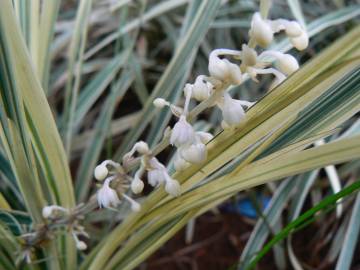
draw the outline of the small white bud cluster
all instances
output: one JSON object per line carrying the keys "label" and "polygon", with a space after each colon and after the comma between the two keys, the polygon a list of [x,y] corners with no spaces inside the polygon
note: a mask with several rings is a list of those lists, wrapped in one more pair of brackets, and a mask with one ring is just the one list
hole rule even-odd
{"label": "small white bud cluster", "polygon": [[274,34],[284,30],[287,36],[288,36],[291,43],[296,49],[300,50],[304,50],[308,46],[309,40],[308,36],[305,30],[301,26],[298,22],[294,21],[289,21],[284,19],[272,20],[266,20],[261,17],[260,13],[256,12],[253,16],[249,33],[249,36],[259,45],[264,48],[269,46],[273,40]]}
{"label": "small white bud cluster", "polygon": [[218,49],[211,52],[209,58],[209,63],[208,67],[210,75],[214,78],[220,81],[233,85],[237,85],[241,83],[243,79],[241,71],[238,65],[232,63],[226,59],[222,59],[218,56],[223,55],[229,55],[240,56],[239,52],[231,50],[223,49]]}
{"label": "small white bud cluster", "polygon": [[[144,183],[141,178],[147,170],[147,175],[149,184],[154,187],[157,187],[163,184],[166,192],[173,196],[178,196],[181,192],[179,183],[169,175],[167,171],[165,166],[158,161],[154,156],[153,158],[151,151],[138,151],[141,155],[141,163],[140,167],[136,172],[132,180],[131,185],[131,189],[133,193],[138,194],[142,192],[144,188]],[[132,158],[134,151],[131,150],[128,154],[126,154],[127,158]],[[147,143],[141,142],[145,144],[147,149],[148,149]]]}
{"label": "small white bud cluster", "polygon": [[162,108],[166,107],[164,106],[169,106],[170,104],[169,102],[162,98],[156,98],[153,102],[154,106],[161,109]]}
{"label": "small white bud cluster", "polygon": [[176,197],[180,195],[181,193],[181,189],[180,185],[177,180],[173,179],[168,173],[164,165],[159,162],[155,157],[153,157],[149,159],[148,164],[148,175],[147,173],[149,184],[155,187],[162,185],[166,186],[165,187],[165,191],[172,196]]}
{"label": "small white bud cluster", "polygon": [[174,126],[170,138],[170,144],[174,145],[177,149],[176,155],[174,161],[174,166],[177,171],[185,170],[190,164],[195,164],[205,162],[207,155],[207,150],[205,144],[212,139],[213,136],[209,133],[203,132],[195,132],[192,126],[186,120],[190,98],[193,98],[199,101],[209,98],[211,90],[211,84],[204,81],[204,76],[198,76],[194,84],[193,85],[189,84],[186,85],[184,91],[186,98],[185,104],[183,112],[178,121]]}
{"label": "small white bud cluster", "polygon": [[[104,181],[103,185],[97,192],[97,198],[98,204],[100,208],[106,208],[113,209],[117,207],[121,202],[119,196],[129,202],[132,210],[135,211],[139,211],[140,207],[139,203],[134,200],[125,194],[125,190],[128,186],[123,176],[123,171],[122,166],[118,163],[111,160],[105,160],[95,168],[94,173],[95,178],[100,181]],[[133,152],[137,151],[140,153],[145,153],[149,152],[149,150],[146,143],[142,142],[138,142],[132,150]],[[117,181],[117,188],[115,189],[110,186],[112,181]],[[110,170],[107,168],[110,167]]]}
{"label": "small white bud cluster", "polygon": [[[69,209],[56,205],[51,205],[43,207],[42,212],[42,216],[46,219],[50,219],[63,218],[67,215],[70,216],[70,212]],[[72,217],[71,220],[73,220],[72,223],[68,225],[71,229],[73,237],[75,241],[77,249],[82,251],[87,249],[87,244],[83,241],[79,240],[78,235],[82,235],[88,238],[89,238],[89,236],[86,232],[83,226],[80,226],[77,222],[77,220]]]}

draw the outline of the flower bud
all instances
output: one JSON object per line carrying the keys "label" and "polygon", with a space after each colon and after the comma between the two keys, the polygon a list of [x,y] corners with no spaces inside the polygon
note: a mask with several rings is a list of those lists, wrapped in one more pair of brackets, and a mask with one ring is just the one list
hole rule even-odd
{"label": "flower bud", "polygon": [[180,185],[177,180],[172,179],[168,179],[165,184],[165,191],[172,196],[176,197],[180,195],[181,193],[181,189]]}
{"label": "flower bud", "polygon": [[174,159],[174,166],[175,170],[179,172],[182,171],[183,171],[190,166],[190,163],[189,163],[180,156],[179,152],[176,152]]}
{"label": "flower bud", "polygon": [[291,38],[290,39],[291,44],[298,50],[300,51],[305,49],[307,48],[309,43],[309,39],[307,34],[304,30],[301,35],[297,37]]}
{"label": "flower bud", "polygon": [[238,85],[242,83],[242,74],[240,69],[239,66],[230,62],[226,59],[225,60],[227,61],[229,70],[229,82],[234,85]]}
{"label": "flower bud", "polygon": [[83,251],[81,250],[86,250],[87,248],[87,247],[86,243],[82,241],[78,241],[76,244],[76,247],[77,249]]}
{"label": "flower bud", "polygon": [[288,37],[296,37],[300,36],[303,32],[303,31],[299,23],[295,21],[290,21],[286,24],[285,29],[285,31]]}
{"label": "flower bud", "polygon": [[164,182],[164,177],[162,171],[158,170],[149,170],[147,176],[148,179],[148,183],[153,187],[155,187]]}
{"label": "flower bud", "polygon": [[187,122],[186,118],[182,115],[179,120],[175,125],[172,131],[170,139],[170,143],[175,146],[178,147],[191,144],[193,141],[195,137],[195,133],[192,126]]}
{"label": "flower bud", "polygon": [[208,99],[210,95],[210,89],[207,84],[208,83],[204,82],[201,76],[198,76],[193,86],[192,93],[192,97],[198,101],[202,101]]}
{"label": "flower bud", "polygon": [[242,52],[241,56],[242,64],[246,66],[252,66],[256,65],[257,61],[257,55],[256,51],[245,44],[243,44],[242,47]]}
{"label": "flower bud", "polygon": [[260,14],[257,11],[253,16],[251,24],[251,28],[249,32],[251,38],[253,38],[256,42],[258,44],[262,47],[264,48],[268,46],[269,46],[273,39],[273,32],[270,26],[266,21],[262,19]]}
{"label": "flower bud", "polygon": [[162,108],[169,105],[169,101],[168,103],[165,99],[161,98],[157,98],[153,101],[153,105],[158,108]]}
{"label": "flower bud", "polygon": [[215,78],[221,81],[236,85],[236,84],[240,84],[242,81],[242,75],[239,67],[226,59],[220,59],[217,54],[216,50],[210,54],[208,67],[210,75]]}
{"label": "flower bud", "polygon": [[221,107],[222,112],[223,120],[230,126],[236,125],[243,121],[245,117],[245,112],[239,101],[235,99],[232,99],[230,95],[228,93],[224,93],[224,100],[222,108]]}
{"label": "flower bud", "polygon": [[94,175],[95,179],[100,180],[98,181],[102,181],[107,177],[108,173],[108,170],[106,166],[102,164],[101,164],[97,166],[96,166],[94,171]]}
{"label": "flower bud", "polygon": [[149,149],[148,144],[143,141],[140,141],[135,144],[136,146],[136,150],[139,154],[144,155],[149,154],[150,150]]}
{"label": "flower bud", "polygon": [[189,146],[184,146],[186,147],[181,148],[181,156],[187,161],[191,163],[201,163],[205,161],[207,156],[207,153],[206,146],[202,143],[200,141]]}
{"label": "flower bud", "polygon": [[132,211],[136,212],[140,211],[141,207],[141,205],[133,199],[124,193],[123,192],[122,197],[130,203],[131,209]]}
{"label": "flower bud", "polygon": [[222,59],[219,58],[215,51],[214,51],[210,54],[209,59],[208,69],[211,76],[221,81],[225,81],[228,75],[228,66],[227,62]]}
{"label": "flower bud", "polygon": [[144,188],[144,184],[142,180],[140,178],[136,177],[135,177],[131,183],[131,190],[132,190],[134,194],[138,194],[142,192]]}
{"label": "flower bud", "polygon": [[97,194],[97,198],[100,209],[102,207],[108,208],[112,206],[115,207],[120,203],[120,201],[118,197],[117,192],[109,186],[111,181],[115,178],[109,177],[105,180],[105,181],[102,187],[98,190]]}
{"label": "flower bud", "polygon": [[287,75],[289,75],[299,69],[299,65],[297,61],[292,55],[288,54],[283,54],[280,58],[279,56],[277,63],[279,68],[281,72]]}
{"label": "flower bud", "polygon": [[45,219],[49,219],[47,218],[51,217],[52,213],[52,209],[54,209],[50,206],[46,206],[44,207],[43,207],[42,211],[42,215]]}

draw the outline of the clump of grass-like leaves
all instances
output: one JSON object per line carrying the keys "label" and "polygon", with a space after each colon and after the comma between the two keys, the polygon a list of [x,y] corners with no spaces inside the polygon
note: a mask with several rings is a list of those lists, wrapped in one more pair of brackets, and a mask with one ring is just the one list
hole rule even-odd
{"label": "clump of grass-like leaves", "polygon": [[[172,0],[160,1],[102,1],[80,0],[76,4],[67,1],[3,0],[0,4],[0,88],[1,95],[0,128],[0,269],[134,269],[194,219],[245,191],[251,194],[254,188],[261,185],[272,194],[269,205],[264,212],[257,206],[258,221],[234,268],[251,270],[271,248],[277,255],[274,263],[280,269],[285,269],[289,263],[296,269],[302,269],[302,262],[292,244],[292,234],[313,223],[328,221],[326,213],[333,213],[326,226],[333,236],[327,243],[325,264],[336,265],[336,269],[350,269],[360,227],[359,219],[360,203],[359,195],[360,121],[357,115],[360,109],[360,27],[355,25],[360,11],[359,4],[344,6],[340,0],[313,9],[314,4],[292,1],[272,9],[270,1],[225,1],[215,0],[193,1]],[[269,84],[270,76],[264,74],[275,74],[275,83]],[[311,192],[313,201],[303,210]],[[288,212],[286,219],[281,215],[286,208]]]}

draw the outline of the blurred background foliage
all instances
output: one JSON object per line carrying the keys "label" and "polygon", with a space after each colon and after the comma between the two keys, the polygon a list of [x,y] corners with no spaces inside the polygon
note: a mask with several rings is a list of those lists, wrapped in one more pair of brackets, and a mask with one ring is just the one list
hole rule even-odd
{"label": "blurred background foliage", "polygon": [[[21,194],[28,188],[35,194],[43,190],[51,190],[34,204],[56,203],[72,208],[77,203],[86,202],[96,189],[92,176],[93,169],[100,160],[109,158],[117,160],[140,138],[154,146],[159,142],[165,129],[173,120],[168,110],[156,111],[152,106],[152,99],[162,97],[174,103],[181,103],[183,83],[194,80],[198,74],[207,74],[208,54],[215,48],[239,49],[248,39],[248,31],[253,13],[259,10],[259,1],[248,0],[210,1],[169,0],[161,1],[134,0],[30,1],[13,0],[14,9],[37,81],[26,80],[20,87],[36,88],[39,82],[47,98],[65,149],[60,156],[52,138],[59,136],[43,129],[49,141],[40,142],[50,149],[47,155],[29,146],[23,149],[25,155],[14,156],[14,163],[19,158],[28,159],[27,167],[34,165],[44,167],[43,174],[26,176],[30,179],[39,179],[39,190],[26,183],[20,184],[15,180],[20,176],[12,170],[5,145],[1,148],[0,163],[1,178],[0,185],[0,219],[16,236],[29,232],[39,213],[26,213],[28,199]],[[334,167],[328,167],[288,178],[281,182],[273,182],[238,193],[225,202],[191,221],[143,264],[144,269],[213,269],[242,268],[261,250],[265,243],[291,222],[336,191],[336,184],[328,181]],[[342,201],[342,210],[321,211],[307,227],[278,242],[259,264],[259,269],[358,269],[360,262],[354,254],[359,254],[359,244],[354,236],[358,236],[360,199],[353,194]],[[271,18],[297,19],[305,25],[312,39],[309,46],[304,52],[290,51],[302,64],[313,58],[359,23],[360,7],[358,1],[320,1],[274,0],[270,13]],[[93,212],[86,217],[85,227],[91,236],[90,245],[99,242],[120,221],[128,214],[125,208],[117,214],[104,210]],[[266,92],[271,82],[270,77],[261,79],[259,84],[249,81],[231,90],[235,97],[252,101],[260,99]],[[359,180],[360,163],[359,159],[336,166],[336,173],[342,186],[349,186]],[[198,129],[218,133],[220,124],[219,111],[204,111],[194,123]],[[327,141],[358,134],[360,130],[359,115],[354,115],[328,137]],[[290,50],[289,44],[280,36],[272,47],[281,50]],[[159,158],[171,167],[172,150],[165,150]],[[23,96],[25,104],[31,96],[41,104],[42,100],[30,90]],[[69,160],[70,172],[63,168],[50,165]],[[39,117],[36,121],[41,122],[45,111],[33,109]],[[8,87],[6,82],[4,68],[2,74],[2,88]],[[31,140],[24,134],[19,134],[19,141]],[[47,162],[46,157],[55,155],[60,159]],[[38,160],[33,151],[42,153],[43,160]],[[73,183],[75,197],[72,192],[67,181]],[[12,112],[15,118],[22,113]],[[61,185],[54,178],[63,179]],[[6,27],[5,18],[0,27]],[[7,54],[3,44],[2,53]],[[9,98],[14,103],[21,101]]]}

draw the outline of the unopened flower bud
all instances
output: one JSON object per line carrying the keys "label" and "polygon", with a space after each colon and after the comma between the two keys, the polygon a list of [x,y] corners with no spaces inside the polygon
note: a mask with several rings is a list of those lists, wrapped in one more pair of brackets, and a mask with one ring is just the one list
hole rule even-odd
{"label": "unopened flower bud", "polygon": [[299,69],[299,65],[297,61],[292,55],[288,54],[283,54],[280,58],[279,56],[277,63],[279,68],[281,72],[287,75],[289,75]]}
{"label": "unopened flower bud", "polygon": [[162,108],[169,105],[169,101],[168,103],[165,99],[161,98],[157,98],[153,101],[153,105],[158,108]]}
{"label": "unopened flower bud", "polygon": [[170,143],[175,146],[178,147],[191,144],[193,142],[195,135],[195,133],[192,126],[187,122],[186,117],[182,115],[179,120],[175,125],[172,131],[172,133],[170,139]]}
{"label": "unopened flower bud", "polygon": [[42,212],[42,216],[46,219],[58,217],[61,213],[62,214],[68,213],[68,209],[65,208],[57,205],[49,205],[51,206],[47,206],[43,207]]}
{"label": "unopened flower bud", "polygon": [[153,170],[149,170],[147,175],[148,177],[148,182],[151,186],[155,187],[165,182],[164,174],[162,170],[155,169]]}
{"label": "unopened flower bud", "polygon": [[220,59],[218,55],[217,54],[217,50],[215,50],[210,54],[209,59],[209,63],[208,67],[210,75],[215,78],[221,81],[230,83],[231,84],[236,85],[241,83],[242,81],[242,74],[239,67],[226,59]]}
{"label": "unopened flower bud", "polygon": [[286,24],[285,29],[285,31],[288,37],[296,37],[300,36],[303,32],[303,31],[299,23],[295,21],[290,21]]}
{"label": "unopened flower bud", "polygon": [[189,163],[184,159],[180,156],[179,152],[176,152],[174,159],[174,167],[176,171],[179,171],[177,172],[183,171],[190,166],[190,163]]}
{"label": "unopened flower bud", "polygon": [[226,123],[227,124],[231,126],[236,125],[243,121],[245,118],[245,112],[239,101],[235,99],[232,99],[230,95],[228,93],[224,93],[224,100],[222,108],[221,107],[223,119]]}
{"label": "unopened flower bud", "polygon": [[167,172],[165,166],[160,163],[155,157],[152,157],[148,162],[150,169],[148,169],[148,181],[150,185],[154,187],[160,185],[165,182],[165,180]]}
{"label": "unopened flower bud", "polygon": [[249,32],[251,38],[253,38],[256,42],[258,44],[262,47],[264,48],[270,45],[270,44],[273,40],[273,32],[270,26],[266,21],[262,19],[260,13],[256,12],[253,16],[251,24],[251,28]]}
{"label": "unopened flower bud", "polygon": [[207,84],[207,83],[203,81],[202,76],[198,76],[193,86],[192,93],[192,97],[198,101],[202,101],[208,99],[210,95],[210,89]]}
{"label": "unopened flower bud", "polygon": [[100,180],[98,181],[103,181],[107,176],[109,172],[106,166],[107,165],[101,164],[97,166],[96,166],[94,171],[94,175],[95,179]]}
{"label": "unopened flower bud", "polygon": [[181,148],[181,156],[187,161],[191,163],[201,163],[205,161],[207,156],[207,152],[206,147],[203,143],[199,142],[197,142],[193,144],[192,145]]}
{"label": "unopened flower bud", "polygon": [[139,154],[144,155],[149,154],[150,150],[149,149],[148,144],[143,141],[140,141],[135,144],[136,148],[136,150]]}
{"label": "unopened flower bud", "polygon": [[257,55],[256,51],[245,44],[243,44],[242,47],[242,52],[241,56],[242,64],[246,66],[252,66],[256,65],[257,61]]}
{"label": "unopened flower bud", "polygon": [[83,251],[81,250],[86,250],[87,248],[87,247],[86,243],[82,241],[78,241],[76,244],[76,247],[77,249]]}
{"label": "unopened flower bud", "polygon": [[52,207],[50,206],[45,206],[46,207],[43,207],[42,211],[42,215],[45,219],[49,219],[47,218],[51,217],[52,213]]}
{"label": "unopened flower bud", "polygon": [[298,50],[303,50],[307,48],[309,43],[309,38],[306,32],[304,30],[301,35],[297,37],[291,38],[290,39],[291,44]]}
{"label": "unopened flower bud", "polygon": [[242,83],[243,80],[241,71],[238,65],[234,64],[230,62],[226,59],[225,60],[227,61],[229,70],[229,82],[234,85],[238,85]]}
{"label": "unopened flower bud", "polygon": [[131,183],[131,190],[132,190],[134,194],[138,194],[142,192],[144,188],[144,184],[142,180],[140,178],[136,177],[135,177]]}
{"label": "unopened flower bud", "polygon": [[136,212],[140,211],[141,207],[141,205],[133,199],[124,193],[123,192],[122,197],[130,203],[131,209],[132,211]]}
{"label": "unopened flower bud", "polygon": [[168,179],[165,184],[165,191],[172,196],[176,197],[180,195],[181,193],[181,189],[180,185],[177,180],[172,179]]}

